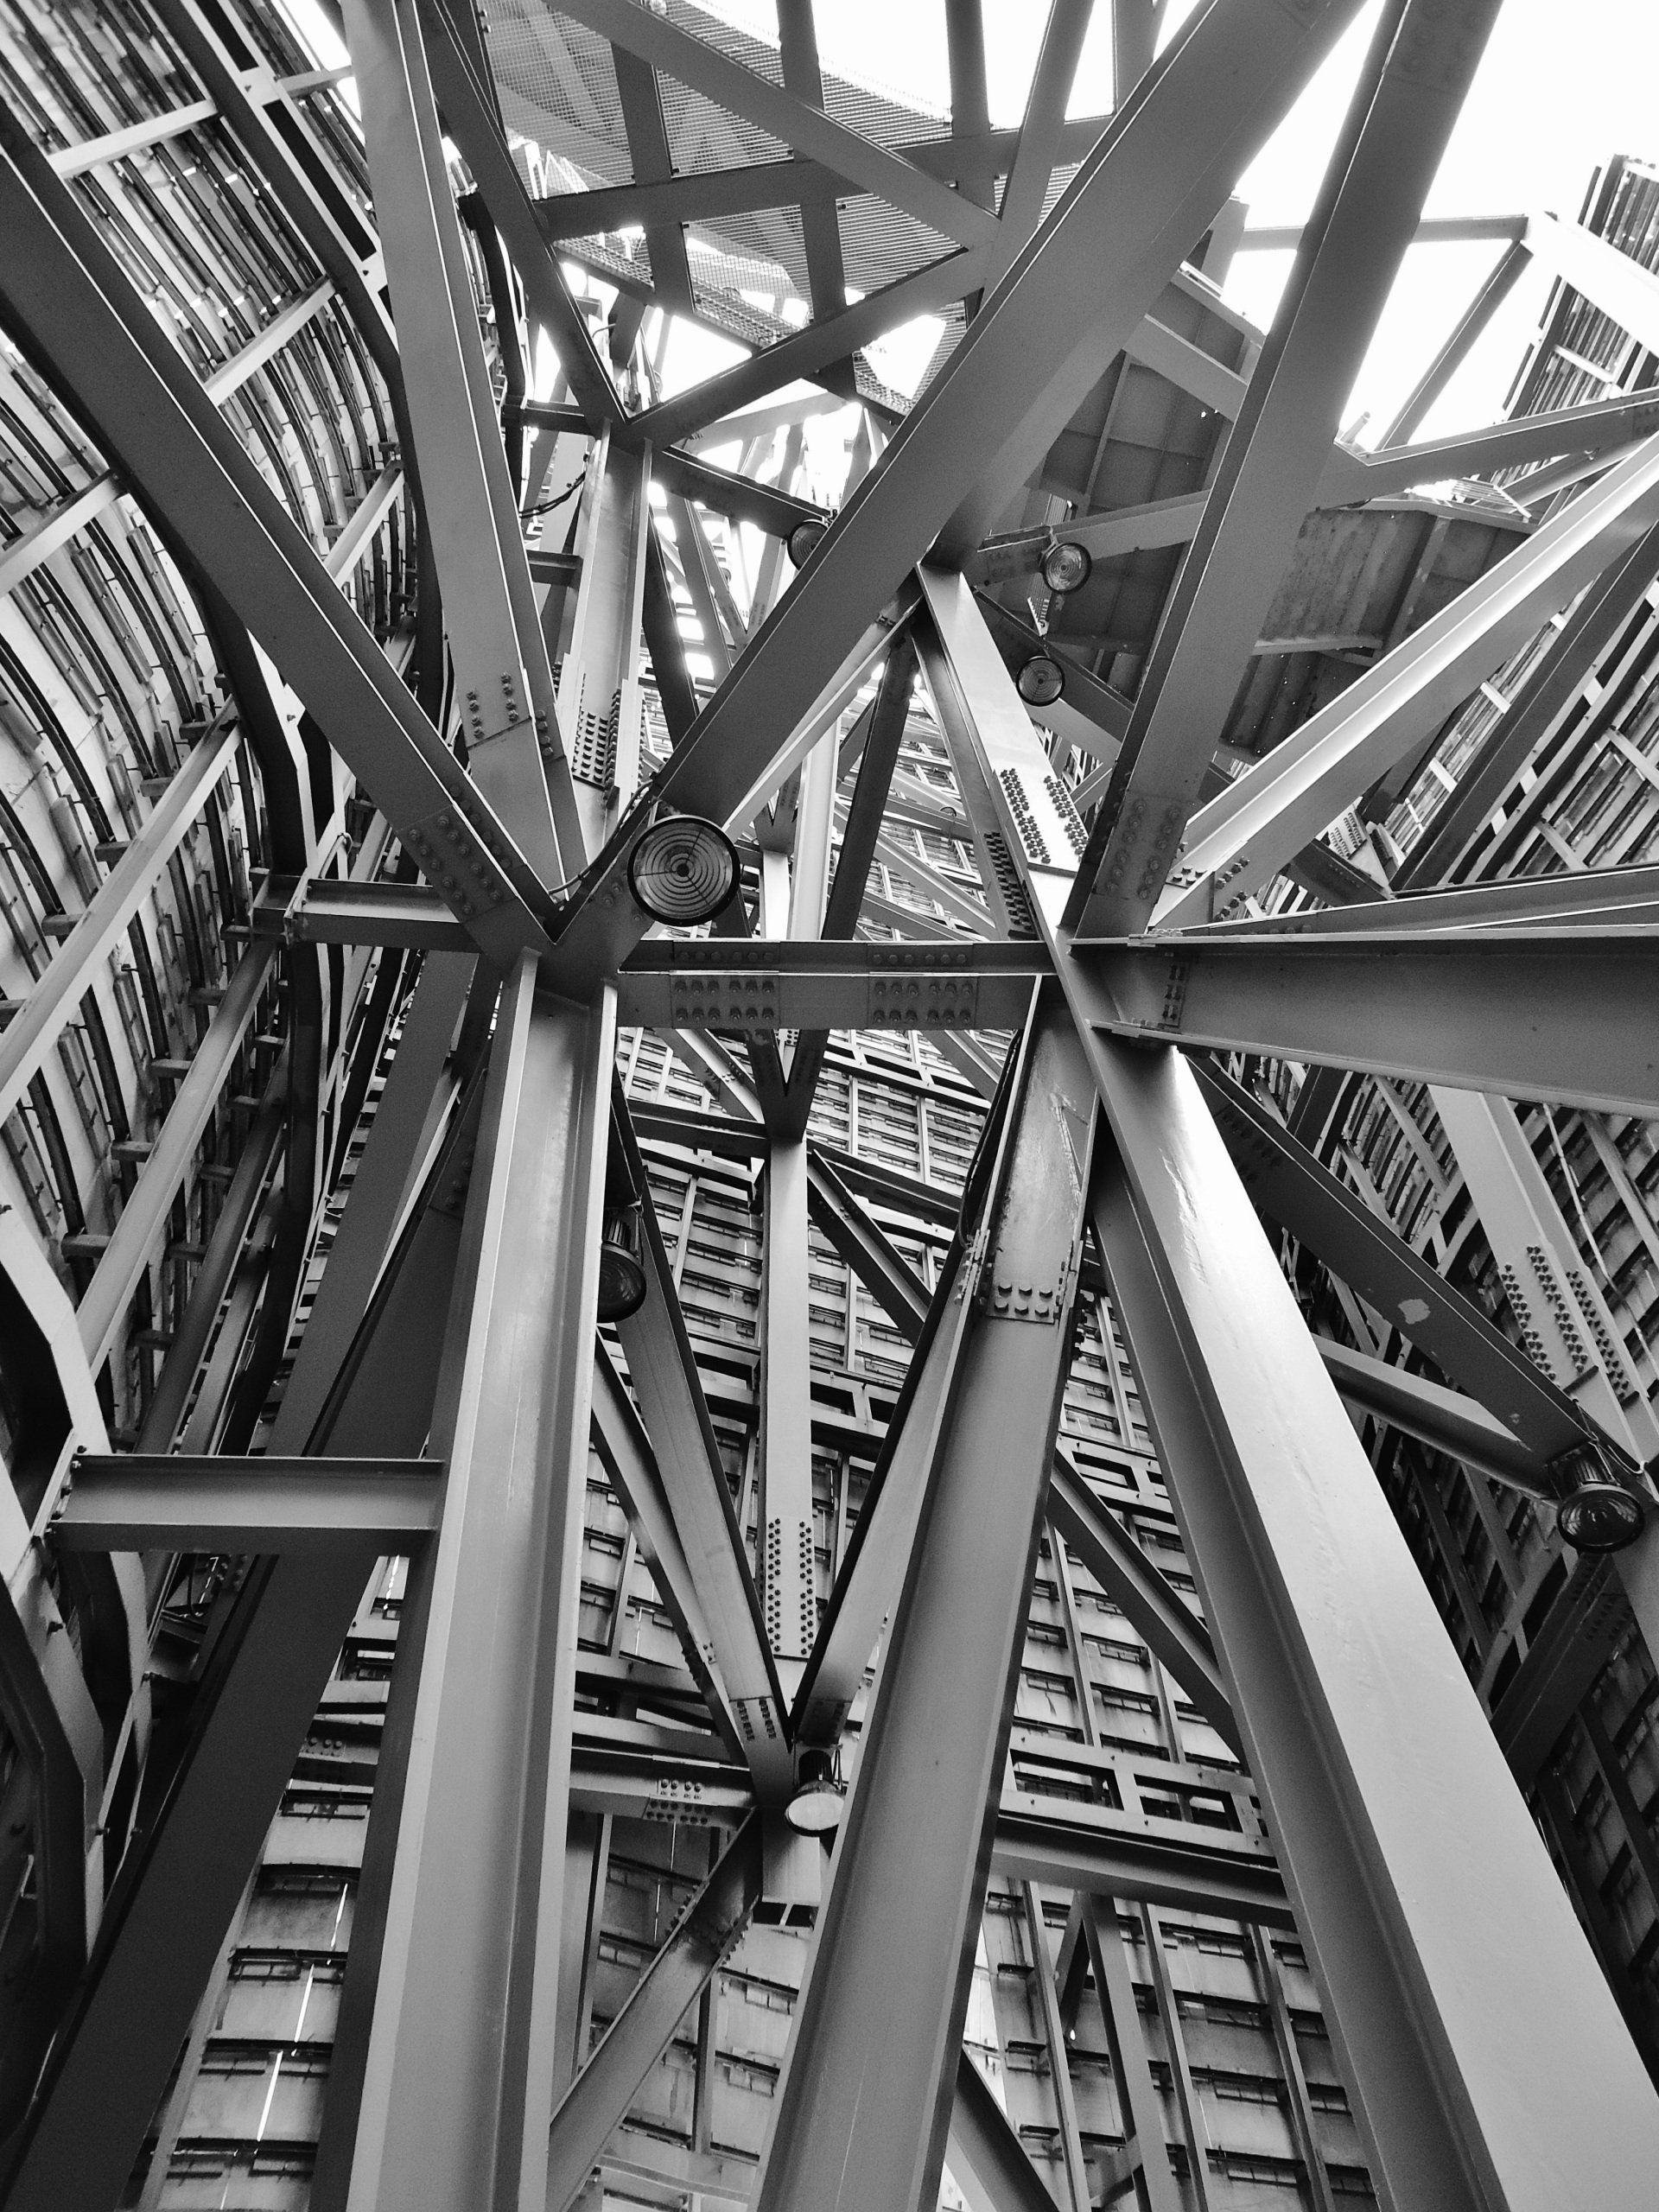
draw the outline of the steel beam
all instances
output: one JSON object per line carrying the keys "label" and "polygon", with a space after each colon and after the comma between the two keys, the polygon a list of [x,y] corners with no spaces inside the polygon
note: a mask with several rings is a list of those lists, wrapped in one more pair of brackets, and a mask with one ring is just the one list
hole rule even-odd
{"label": "steel beam", "polygon": [[1096,1901],[1086,1894],[1082,1901],[1083,1929],[1097,1996],[1112,2054],[1115,2081],[1140,2168],[1148,2212],[1182,2212],[1181,2196],[1171,2167],[1160,2098],[1151,2074],[1135,1993],[1122,1946],[1115,1903],[1109,1907],[1107,1924],[1103,1932]]}
{"label": "steel beam", "polygon": [[1052,1525],[1223,1740],[1242,1751],[1238,1727],[1209,1632],[1158,1567],[1091,1491],[1065,1453],[1056,1451],[1048,1506]]}
{"label": "steel beam", "polygon": [[741,1938],[762,1895],[763,1866],[760,1816],[752,1814],[723,1851],[703,1885],[691,1900],[552,2115],[545,2200],[546,2212],[564,2212],[581,2195],[612,2133],[625,2120],[645,2079],[690,2008]]}
{"label": "steel beam", "polygon": [[1066,921],[1085,934],[1126,934],[1143,926],[1158,899],[1239,683],[1319,488],[1348,396],[1404,258],[1414,226],[1498,10],[1492,0],[1389,0],[1382,10],[1288,288],[1206,497],[1203,518],[1166,605],[1126,734],[1067,908]]}
{"label": "steel beam", "polygon": [[526,941],[545,942],[537,915],[551,916],[549,895],[491,808],[425,720],[375,642],[156,321],[136,299],[72,198],[5,112],[0,111],[0,213],[10,244],[0,289],[11,326],[53,384],[95,430],[188,571],[215,585],[281,669],[482,944],[504,957]]}
{"label": "steel beam", "polygon": [[[1371,2171],[1399,2208],[1546,2208],[1588,2186],[1607,2205],[1639,2204],[1648,2162],[1659,2152],[1659,2105],[1468,1684],[1185,1065],[1173,1052],[1136,1051],[1092,1033],[1087,1049],[1117,1143],[1097,1185],[1094,1218],[1184,1535],[1230,1678],[1245,1740],[1350,2082]],[[1508,1941],[1517,1910],[1526,1915],[1528,1944]]]}
{"label": "steel beam", "polygon": [[55,1548],[64,1552],[163,1551],[231,1554],[317,1553],[372,1542],[384,1554],[413,1550],[435,1529],[443,1470],[436,1462],[124,1454],[113,1457],[79,1454],[47,1531]]}
{"label": "steel beam", "polygon": [[[710,1634],[658,1463],[638,1414],[601,1339],[595,1340],[592,1415],[594,1446],[624,1505],[662,1601],[672,1617],[691,1674],[707,1702],[716,1729],[735,1757],[742,1757],[741,1744],[719,1672],[715,1643]],[[619,1586],[619,1606],[626,1592]]]}
{"label": "steel beam", "polygon": [[667,20],[629,6],[628,0],[572,0],[569,13],[587,28],[773,135],[803,155],[823,163],[948,238],[969,246],[986,243],[995,235],[995,219],[940,184],[935,178],[829,118],[823,111],[776,86]]}
{"label": "steel beam", "polygon": [[1057,2212],[1052,2195],[1032,2164],[1017,2133],[965,2049],[958,2057],[946,2156],[951,2177],[968,2201],[971,2212]]}
{"label": "steel beam", "polygon": [[[934,1453],[906,1583],[889,1636],[854,1789],[839,1833],[830,1891],[769,2134],[757,2212],[875,2203],[916,2212],[936,2202],[1001,1766],[1068,1341],[1093,1106],[1076,1107],[1084,1068],[1067,1023],[1055,1013],[1033,1017],[1020,1109],[1010,1124],[983,1270],[967,1284],[974,1308]],[[961,1605],[963,1589],[976,1592],[971,1614]]]}
{"label": "steel beam", "polygon": [[16,1107],[65,1026],[73,1018],[95,972],[146,899],[163,864],[190,830],[233,758],[241,735],[234,716],[227,716],[196,744],[66,939],[54,950],[49,965],[0,1036],[0,1120]]}
{"label": "steel beam", "polygon": [[576,546],[583,563],[570,641],[563,658],[558,696],[562,722],[571,731],[582,776],[581,803],[589,849],[601,845],[619,809],[626,810],[640,781],[644,709],[637,676],[650,520],[651,454],[626,449],[601,432],[590,456]]}
{"label": "steel beam", "polygon": [[[348,1974],[351,2041],[362,2057],[331,2098],[331,2184],[365,2208],[465,2202],[518,2211],[545,2199],[574,1671],[598,1259],[614,1027],[611,1004],[577,1008],[538,990],[535,960],[524,959],[506,988],[494,1044],[431,1435],[449,1465],[438,1535],[412,1567]],[[494,2024],[455,2047],[450,2024],[455,2016]]]}
{"label": "steel beam", "polygon": [[645,1175],[636,1152],[632,1161],[635,1187],[641,1191],[646,1246],[647,1300],[637,1313],[618,1325],[619,1336],[711,1643],[719,1671],[762,1802],[781,1804],[793,1788],[793,1770],[785,1718],[787,1709],[766,1636],[763,1617]]}
{"label": "steel beam", "polygon": [[1542,929],[1632,927],[1651,922],[1659,906],[1659,866],[1642,864],[1629,867],[1565,871],[1550,876],[1521,876],[1347,905],[1202,926],[1189,934],[1197,939],[1335,934],[1344,938],[1378,932],[1391,938]]}
{"label": "steel beam", "polygon": [[[1354,12],[1352,0],[1332,0],[1296,18],[1273,0],[1243,0],[1194,16],[1105,135],[969,331],[745,652],[728,682],[651,788],[654,802],[728,821],[779,752],[780,729],[794,728],[830,683],[851,642],[886,603],[932,539],[950,558],[964,559],[1097,377],[1100,361],[1125,343],[1235,180]],[[626,820],[594,868],[559,948],[562,973],[604,973],[640,932],[620,889],[634,825]],[[1040,328],[1052,371],[1032,392],[1031,332]],[[661,29],[656,19],[617,0],[617,13]]]}
{"label": "steel beam", "polygon": [[462,153],[490,219],[495,224],[524,284],[530,314],[552,337],[572,393],[594,428],[620,420],[624,412],[620,397],[595,346],[586,318],[572,299],[555,256],[550,251],[505,139],[491,87],[482,84],[446,10],[433,0],[422,0],[420,14],[434,89],[446,130]]}
{"label": "steel beam", "polygon": [[992,1865],[997,1874],[1090,1895],[1126,1898],[1236,1920],[1270,1922],[1288,1928],[1296,1925],[1283,1879],[1271,1852],[1257,1840],[1179,1821],[1150,1819],[1139,1812],[1032,1796],[1007,1788],[1001,1795],[992,1849]]}
{"label": "steel beam", "polygon": [[139,1278],[148,1267],[156,1239],[171,1211],[180,1185],[187,1176],[203,1129],[213,1114],[264,990],[273,947],[255,944],[244,954],[171,1103],[160,1133],[77,1308],[77,1320],[90,1368],[96,1375],[113,1346]]}
{"label": "steel beam", "polygon": [[[40,2081],[25,2125],[8,2151],[7,2212],[60,2212],[64,2204],[114,2203],[125,2186],[209,1970],[252,1872],[378,1554],[374,1541],[296,1557],[278,1555],[260,1562],[242,1583],[196,1694],[188,1736],[162,1804],[130,1846],[108,1901],[93,1956]],[[349,1457],[420,1454],[427,1439],[443,1321],[459,1239],[458,1204],[476,1123],[467,1122],[435,1165],[426,1192],[348,1353],[342,1379],[300,1445]],[[280,1417],[272,1440],[280,1452],[293,1449]]]}
{"label": "steel beam", "polygon": [[1073,964],[1087,970],[1096,1020],[1120,1035],[1371,1070],[1439,1084],[1648,1116],[1659,1113],[1659,1057],[1651,1025],[1659,1011],[1659,939],[1646,924],[1619,930],[1589,923],[1579,928],[1518,927],[1455,937],[1370,932],[1346,940],[1336,933],[1310,933],[1273,944],[1262,938],[1144,940],[1078,950]]}
{"label": "steel beam", "polygon": [[639,947],[617,975],[621,1020],[649,1026],[744,1033],[791,1029],[995,1029],[1019,1027],[1028,1007],[1033,980],[1048,971],[1049,961],[1042,945],[952,939],[912,941],[655,939]]}
{"label": "steel beam", "polygon": [[1213,1064],[1198,1060],[1192,1070],[1252,1199],[1490,1412],[1540,1465],[1580,1442],[1585,1433],[1584,1419],[1570,1399],[1514,1344],[1252,1097]]}
{"label": "steel beam", "polygon": [[811,1345],[809,1317],[809,1160],[806,1142],[774,1138],[768,1154],[764,1185],[764,1229],[760,1315],[760,1346],[758,1532],[761,1592],[768,1637],[786,1692],[791,1690],[817,1641],[818,1630],[810,1421]]}
{"label": "steel beam", "polygon": [[482,347],[474,296],[414,0],[346,0],[345,20],[362,105],[365,147],[404,363],[404,380],[433,553],[436,562],[470,771],[545,882],[553,886],[580,872],[585,855],[567,761],[554,714],[551,679]]}
{"label": "steel beam", "polygon": [[1399,1366],[1325,1338],[1315,1338],[1326,1370],[1344,1401],[1487,1476],[1541,1500],[1555,1495],[1546,1465],[1475,1400]]}
{"label": "steel beam", "polygon": [[1659,516],[1659,436],[1643,445],[1365,672],[1350,687],[1192,817],[1179,861],[1154,914],[1160,928],[1211,919],[1274,875],[1382,773],[1432,736],[1451,713],[1554,613],[1645,536]]}

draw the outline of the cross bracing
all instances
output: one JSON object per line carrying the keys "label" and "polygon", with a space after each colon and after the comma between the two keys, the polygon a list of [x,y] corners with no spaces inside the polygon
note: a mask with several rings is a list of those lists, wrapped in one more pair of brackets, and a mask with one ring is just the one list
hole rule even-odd
{"label": "cross bracing", "polygon": [[[472,13],[436,0],[349,0],[327,54],[262,3],[8,10],[0,27],[0,678],[4,1328],[4,2201],[29,2205],[1090,2204],[1645,2205],[1655,2146],[1654,1337],[1651,605],[1658,569],[1650,170],[1611,162],[1580,219],[1421,217],[1496,5],[1395,0],[1382,9],[1274,327],[1253,329],[1219,294],[1229,256],[1272,244],[1234,188],[1357,9],[1211,0],[1159,52],[1158,10],[1117,0],[1113,113],[1068,113],[1090,9],[1052,8],[1018,130],[991,129],[977,6],[946,8],[950,111],[935,114],[826,67],[805,0],[780,0],[773,36],[675,0]],[[1375,452],[1338,438],[1349,386],[1405,255],[1485,238],[1492,269]],[[1429,407],[1521,269],[1560,277],[1504,423],[1423,439]],[[640,855],[698,817],[696,866],[736,865],[703,920],[652,922]],[[883,383],[864,350],[922,311],[944,334],[912,398]],[[702,383],[670,385],[675,334],[707,329],[747,350]]]}

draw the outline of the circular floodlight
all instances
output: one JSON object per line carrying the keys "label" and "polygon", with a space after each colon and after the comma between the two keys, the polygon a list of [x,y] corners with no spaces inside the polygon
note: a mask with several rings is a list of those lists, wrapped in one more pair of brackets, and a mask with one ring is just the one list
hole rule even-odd
{"label": "circular floodlight", "polygon": [[1556,1526],[1563,1539],[1580,1551],[1606,1554],[1625,1548],[1637,1539],[1645,1525],[1646,1510],[1642,1498],[1620,1481],[1599,1440],[1588,1436],[1552,1460],[1549,1471],[1556,1490]]}
{"label": "circular floodlight", "polygon": [[1092,569],[1091,556],[1083,545],[1071,541],[1060,541],[1051,545],[1043,557],[1041,574],[1051,594],[1064,594],[1075,592],[1087,582]]}
{"label": "circular floodlight", "polygon": [[728,903],[738,880],[738,862],[733,846],[717,825],[699,817],[667,816],[646,828],[635,844],[628,862],[629,884],[639,906],[656,921],[686,926],[709,921]]}
{"label": "circular floodlight", "polygon": [[844,1793],[836,1777],[833,1756],[824,1750],[805,1750],[799,1754],[797,1789],[785,1808],[785,1821],[798,1833],[820,1837],[832,1833],[838,1827],[843,1810]]}
{"label": "circular floodlight", "polygon": [[1599,1554],[1619,1551],[1634,1543],[1643,1533],[1646,1516],[1641,1498],[1618,1483],[1599,1477],[1584,1482],[1556,1503],[1556,1525],[1563,1539],[1580,1551]]}
{"label": "circular floodlight", "polygon": [[642,1207],[637,1203],[606,1211],[603,1220],[599,1271],[597,1319],[601,1322],[620,1322],[639,1312],[647,1295],[647,1279],[644,1263]]}
{"label": "circular floodlight", "polygon": [[798,524],[790,532],[786,540],[786,550],[792,565],[798,569],[804,565],[826,534],[827,524],[817,519],[808,518]]}
{"label": "circular floodlight", "polygon": [[1061,697],[1065,688],[1064,671],[1057,659],[1046,652],[1037,652],[1029,657],[1018,670],[1015,681],[1020,697],[1029,705],[1040,708],[1052,704]]}

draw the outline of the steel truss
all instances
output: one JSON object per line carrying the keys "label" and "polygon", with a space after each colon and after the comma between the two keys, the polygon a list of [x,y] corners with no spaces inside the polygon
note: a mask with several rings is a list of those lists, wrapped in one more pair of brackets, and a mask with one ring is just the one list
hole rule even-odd
{"label": "steel truss", "polygon": [[[308,54],[265,0],[25,15],[0,42],[0,418],[11,506],[0,546],[0,896],[15,952],[0,1050],[1,1209],[0,2188],[16,2212],[183,2204],[203,2177],[319,2212],[601,2212],[614,2202],[817,2210],[1220,2206],[1238,2175],[1289,2204],[1367,2190],[1393,2212],[1639,2212],[1659,2166],[1659,2015],[1585,1822],[1587,1762],[1659,1929],[1659,1855],[1609,1683],[1651,1683],[1659,1651],[1659,1368],[1584,1209],[1603,1179],[1652,1273],[1656,874],[1635,833],[1586,858],[1543,810],[1599,701],[1650,818],[1659,415],[1612,373],[1578,387],[1541,355],[1515,419],[1459,438],[1410,441],[1529,257],[1631,373],[1659,332],[1632,180],[1607,186],[1596,219],[1423,224],[1421,209],[1497,15],[1496,0],[1385,0],[1313,217],[1292,241],[1248,229],[1232,188],[1359,10],[1356,0],[1207,0],[1157,55],[1158,7],[1113,0],[1114,113],[1066,119],[1091,10],[1054,0],[1018,132],[991,130],[977,0],[950,0],[950,133],[825,67],[810,0],[779,0],[775,49],[691,5],[346,0],[344,66]],[[1376,454],[1338,441],[1347,391],[1408,250],[1489,238],[1495,266]],[[686,927],[654,929],[630,873],[642,834],[683,815],[733,841],[737,879]],[[1272,331],[1251,331],[1215,288],[1232,251],[1288,242],[1298,259]],[[1624,1497],[1635,1541],[1605,1560],[1554,1525],[1588,1469]],[[864,349],[922,311],[944,333],[913,403],[879,385]],[[747,348],[706,382],[664,391],[674,332],[702,326]],[[1174,493],[1135,490],[1125,452],[1161,437]],[[1222,2102],[1249,2083],[1272,2126],[1231,2139]],[[844,481],[826,482],[817,431],[845,410]],[[644,1296],[603,1307],[620,1258]]]}

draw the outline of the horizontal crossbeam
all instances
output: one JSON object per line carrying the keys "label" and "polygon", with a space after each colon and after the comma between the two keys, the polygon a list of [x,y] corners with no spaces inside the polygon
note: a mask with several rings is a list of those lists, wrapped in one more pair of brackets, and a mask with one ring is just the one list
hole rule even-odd
{"label": "horizontal crossbeam", "polygon": [[1282,939],[1198,938],[1100,944],[1079,953],[1116,1009],[1101,1025],[1122,1035],[1307,1060],[1530,1099],[1649,1116],[1659,1111],[1659,937],[1644,930],[1522,928],[1451,938],[1375,932],[1346,939],[1333,933]]}
{"label": "horizontal crossbeam", "polygon": [[147,1550],[251,1554],[315,1552],[372,1541],[393,1553],[425,1541],[436,1527],[444,1470],[439,1461],[310,1458],[78,1454],[48,1534],[58,1550],[79,1552]]}

